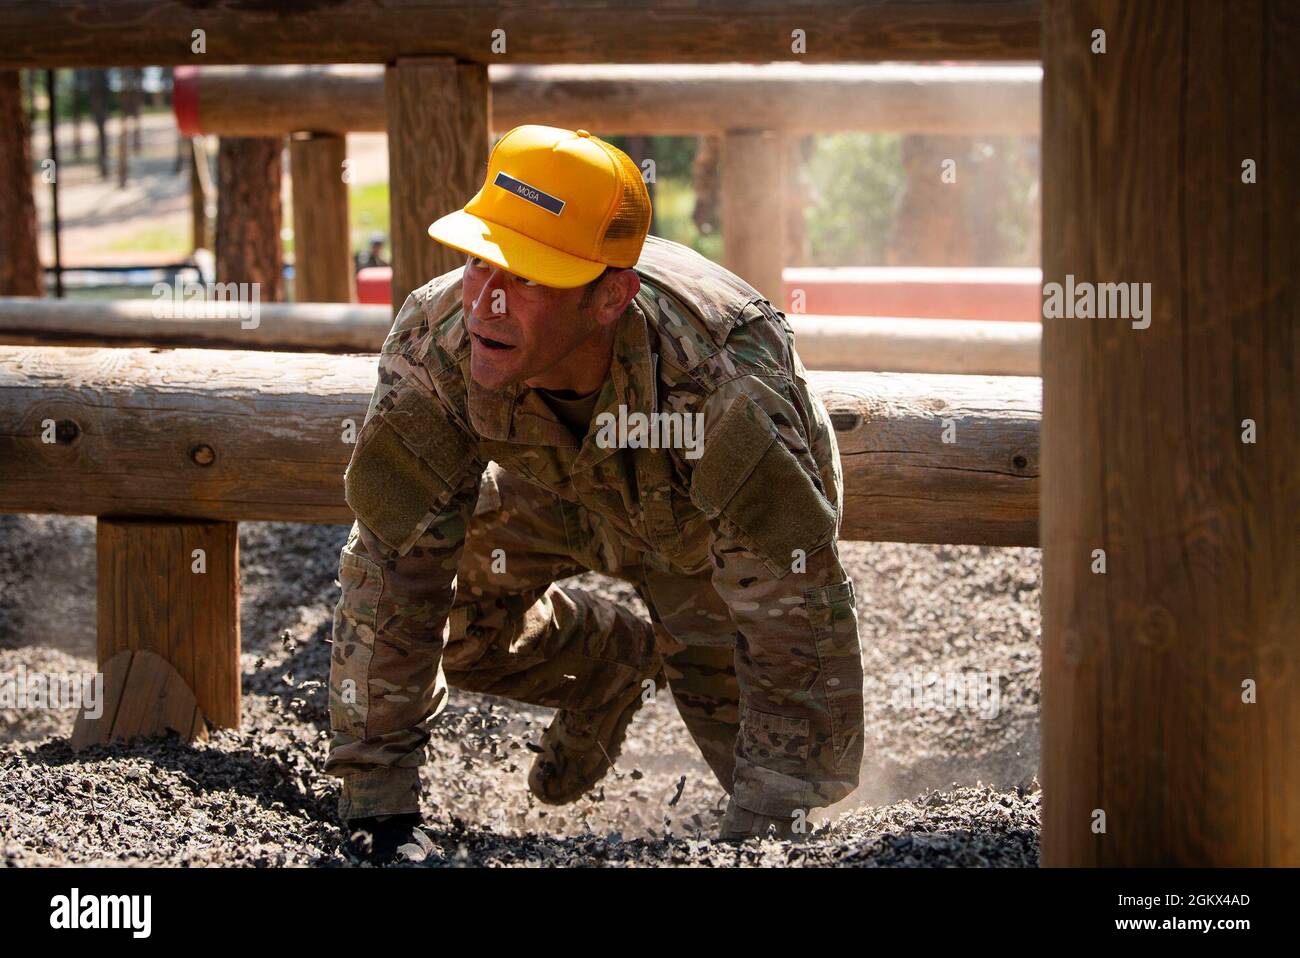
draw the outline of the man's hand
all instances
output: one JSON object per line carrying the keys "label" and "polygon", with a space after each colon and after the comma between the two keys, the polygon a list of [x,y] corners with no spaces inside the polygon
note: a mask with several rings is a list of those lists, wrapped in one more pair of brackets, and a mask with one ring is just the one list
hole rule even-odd
{"label": "man's hand", "polygon": [[773,837],[781,840],[804,841],[805,835],[798,833],[794,830],[795,816],[778,817],[755,813],[738,805],[730,799],[720,828],[719,841],[740,842],[752,838],[762,838]]}

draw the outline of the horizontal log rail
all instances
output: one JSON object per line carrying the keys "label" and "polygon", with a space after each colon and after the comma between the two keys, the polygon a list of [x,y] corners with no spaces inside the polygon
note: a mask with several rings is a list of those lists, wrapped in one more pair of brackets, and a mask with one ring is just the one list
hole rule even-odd
{"label": "horizontal log rail", "polygon": [[[1035,66],[774,63],[762,64],[719,64],[583,65],[533,66],[489,65],[493,129],[500,133],[525,123],[588,128],[599,135],[712,135],[738,126],[801,135],[858,130],[952,135],[995,134],[1036,135],[1039,130],[1041,67]],[[174,103],[178,124],[185,135],[277,136],[299,131],[338,134],[387,131],[383,67],[378,65],[178,67]]]}
{"label": "horizontal log rail", "polygon": [[192,0],[42,0],[38,3],[0,3],[0,69],[249,63],[388,63],[402,57],[437,55],[481,63],[505,58],[514,63],[761,62],[798,59],[810,62],[901,60],[1036,60],[1040,54],[1040,0],[816,0],[793,5],[786,0],[726,0],[635,9],[622,0],[588,0],[542,4],[466,3],[461,0],[343,0],[299,4],[197,3]]}
{"label": "horizontal log rail", "polygon": [[[353,448],[346,440],[349,421],[359,429],[375,382],[377,357],[214,350],[108,349],[69,347],[0,347],[0,512],[238,521],[243,519],[348,524],[352,517],[343,498],[342,473]],[[809,375],[835,422],[845,475],[844,539],[1030,546],[1037,541],[1040,382],[1034,378],[814,372]]]}
{"label": "horizontal log rail", "polygon": [[[336,353],[374,353],[380,350],[393,321],[388,307],[325,303],[260,304],[256,327],[240,315],[238,304],[205,304],[194,315],[163,319],[155,315],[156,300],[85,301],[0,298],[0,344],[101,346],[182,347]],[[1037,376],[1041,326],[1030,323],[871,317],[789,315],[801,359],[808,368],[865,371]]]}

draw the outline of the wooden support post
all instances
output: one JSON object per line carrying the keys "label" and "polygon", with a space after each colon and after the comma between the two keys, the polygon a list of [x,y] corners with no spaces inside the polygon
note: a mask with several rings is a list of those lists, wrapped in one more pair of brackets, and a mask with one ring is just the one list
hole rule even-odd
{"label": "wooden support post", "polygon": [[788,149],[785,135],[767,131],[729,131],[723,136],[720,159],[721,203],[721,224],[724,248],[723,265],[747,281],[778,307],[784,304],[782,270],[786,263],[785,243],[787,232],[786,176],[788,169]]}
{"label": "wooden support post", "polygon": [[218,154],[218,211],[215,245],[217,282],[259,283],[261,302],[283,300],[283,250],[280,234],[282,219],[281,194],[281,166],[282,138],[239,138],[221,137]]}
{"label": "wooden support post", "polygon": [[101,667],[125,650],[153,652],[170,664],[193,692],[203,716],[216,726],[238,728],[240,717],[238,526],[236,522],[187,520],[100,518],[97,523],[97,568],[98,660]]}
{"label": "wooden support post", "polygon": [[202,135],[183,138],[189,158],[191,198],[192,250],[211,250],[213,246],[213,223],[216,213],[216,189],[211,177],[206,139]]}
{"label": "wooden support post", "polygon": [[391,242],[393,276],[392,309],[397,313],[408,294],[436,276],[464,265],[464,255],[429,238],[427,228],[436,218],[461,207],[481,188],[488,159],[490,102],[487,69],[483,64],[457,62],[449,58],[400,59],[385,70],[385,96],[388,126]]}
{"label": "wooden support post", "polygon": [[32,184],[31,128],[22,101],[20,73],[16,70],[0,71],[0,296],[43,296],[45,287],[44,276],[38,252],[38,231]]}
{"label": "wooden support post", "polygon": [[347,184],[343,179],[347,140],[341,135],[300,133],[292,135],[289,142],[294,234],[294,299],[298,302],[353,302],[356,298],[354,266],[351,255]]}
{"label": "wooden support post", "polygon": [[[1047,866],[1300,866],[1300,566],[1297,555],[1300,502],[1296,317],[1300,310],[1300,246],[1297,236],[1300,79],[1292,54],[1300,42],[1300,6],[1283,3],[1118,4],[1104,0],[1044,0],[1043,269],[1045,283],[1144,283],[1145,318],[1046,318],[1043,331],[1043,813],[1042,863]],[[1104,29],[1106,52],[1091,52]]]}

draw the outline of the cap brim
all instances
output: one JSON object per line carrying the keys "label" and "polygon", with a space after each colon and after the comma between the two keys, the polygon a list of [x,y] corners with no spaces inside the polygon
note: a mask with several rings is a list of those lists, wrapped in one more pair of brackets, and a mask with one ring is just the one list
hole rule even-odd
{"label": "cap brim", "polygon": [[555,249],[519,232],[457,209],[429,225],[428,233],[434,239],[443,244],[481,258],[523,278],[554,288],[572,288],[584,285],[599,276],[606,269],[606,264],[592,261]]}

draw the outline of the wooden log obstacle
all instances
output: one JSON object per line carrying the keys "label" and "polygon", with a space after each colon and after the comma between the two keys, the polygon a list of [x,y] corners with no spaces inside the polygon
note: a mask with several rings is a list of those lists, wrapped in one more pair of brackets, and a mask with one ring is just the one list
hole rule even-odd
{"label": "wooden log obstacle", "polygon": [[[273,350],[289,352],[378,353],[392,324],[388,307],[321,303],[260,305],[257,326],[242,317],[243,304],[205,303],[190,314],[160,319],[153,300],[85,301],[0,298],[0,345],[146,346]],[[808,368],[847,371],[908,372],[1021,376],[1038,375],[1039,324],[877,317],[790,315],[800,357]]]}
{"label": "wooden log obstacle", "polygon": [[[216,725],[237,726],[239,718],[237,523],[243,519],[348,524],[353,517],[343,497],[342,475],[373,389],[376,357],[163,348],[0,347],[0,512],[99,515],[99,659],[102,666],[124,651],[149,651],[165,659],[192,691],[203,715]],[[843,535],[846,539],[1032,546],[1037,540],[1039,380],[1033,378],[813,372],[812,381],[827,403],[843,458],[845,485]]]}

